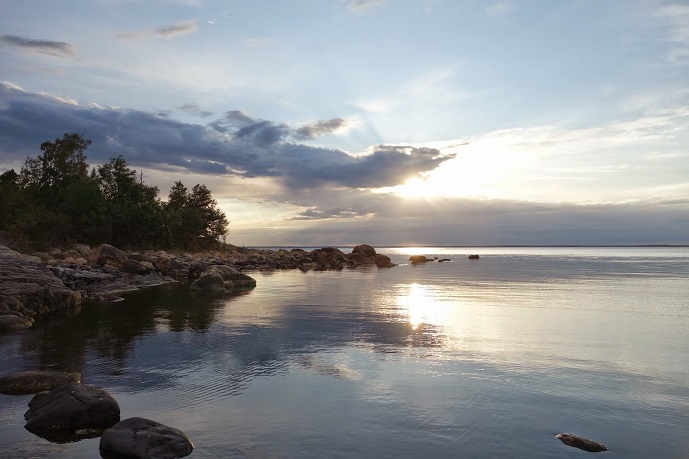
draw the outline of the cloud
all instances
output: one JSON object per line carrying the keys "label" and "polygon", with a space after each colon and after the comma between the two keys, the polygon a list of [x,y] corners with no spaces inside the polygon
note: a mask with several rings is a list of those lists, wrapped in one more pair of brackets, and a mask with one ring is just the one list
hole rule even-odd
{"label": "cloud", "polygon": [[367,13],[383,4],[385,0],[353,0],[348,3],[347,8],[350,11],[357,13]]}
{"label": "cloud", "polygon": [[689,63],[689,7],[686,3],[668,2],[664,2],[660,7],[657,14],[663,21],[665,38],[676,45],[670,51],[668,57],[670,61],[684,64]]}
{"label": "cloud", "polygon": [[10,35],[2,35],[0,38],[0,43],[6,46],[46,55],[57,57],[73,57],[75,54],[75,47],[69,43],[56,41],[31,39]]}
{"label": "cloud", "polygon": [[67,132],[79,132],[93,142],[87,153],[91,163],[102,163],[110,157],[121,154],[134,166],[162,170],[172,170],[253,178],[271,177],[287,188],[296,190],[335,186],[348,188],[389,186],[434,168],[452,156],[444,156],[436,149],[389,145],[374,146],[368,154],[354,156],[339,150],[308,146],[291,142],[295,131],[286,124],[253,118],[240,111],[230,111],[207,125],[184,123],[169,117],[146,112],[106,107],[69,105],[50,96],[30,93],[3,82],[0,86],[0,98],[6,102],[0,109],[0,148],[5,161],[17,163],[27,156],[34,156],[38,145],[47,139],[56,138]]}
{"label": "cloud", "polygon": [[198,26],[194,20],[187,20],[171,25],[143,31],[135,32],[128,32],[119,34],[120,38],[131,39],[137,39],[151,37],[158,37],[171,38],[192,33],[198,30]]}
{"label": "cloud", "polygon": [[689,204],[684,200],[670,201],[652,200],[621,204],[538,203],[515,200],[485,200],[458,198],[444,198],[431,203],[422,199],[411,200],[392,195],[379,195],[370,199],[370,193],[361,192],[343,196],[343,207],[358,218],[332,218],[327,211],[312,205],[322,197],[316,195],[310,199],[311,206],[302,215],[280,226],[279,232],[248,230],[237,228],[232,231],[233,243],[248,244],[311,245],[350,245],[366,241],[378,247],[394,245],[466,245],[629,245],[652,244],[689,244]]}
{"label": "cloud", "polygon": [[296,129],[295,134],[296,138],[301,139],[312,139],[322,135],[324,135],[340,131],[348,126],[348,121],[342,118],[334,118],[332,119],[318,121],[314,123],[306,125]]}
{"label": "cloud", "polygon": [[490,15],[501,15],[508,14],[512,12],[516,9],[516,5],[511,1],[501,1],[491,5],[487,9],[487,13]]}
{"label": "cloud", "polygon": [[202,118],[206,118],[212,116],[213,116],[213,112],[201,109],[200,104],[192,103],[188,103],[177,107],[179,109],[195,116],[198,116]]}

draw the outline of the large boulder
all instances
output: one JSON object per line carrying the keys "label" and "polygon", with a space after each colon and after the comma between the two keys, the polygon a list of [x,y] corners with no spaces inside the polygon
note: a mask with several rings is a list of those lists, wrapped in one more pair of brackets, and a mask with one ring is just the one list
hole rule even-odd
{"label": "large boulder", "polygon": [[122,251],[113,246],[106,244],[101,244],[91,253],[90,261],[102,266],[107,264],[119,268],[121,268],[123,264],[127,259],[127,255]]}
{"label": "large boulder", "polygon": [[79,305],[81,301],[81,294],[70,289],[37,259],[20,254],[4,246],[0,246],[0,316],[2,316],[0,330],[14,330],[24,328],[31,323],[30,319],[38,315]]}
{"label": "large boulder", "polygon": [[225,265],[211,265],[204,271],[200,275],[190,286],[190,290],[211,291],[218,291],[229,290],[237,288],[256,287],[256,280],[249,276],[244,274],[233,268]]}
{"label": "large boulder", "polygon": [[77,372],[69,372],[49,371],[36,370],[32,371],[23,371],[8,374],[0,378],[0,393],[10,395],[16,395],[35,394],[39,392],[52,390],[67,384],[74,382],[78,383],[81,378],[81,374]]}
{"label": "large boulder", "polygon": [[29,403],[29,409],[24,416],[27,422],[24,428],[46,439],[67,437],[71,434],[76,434],[76,431],[106,429],[117,423],[120,419],[120,408],[116,400],[102,388],[74,383],[70,383],[46,393],[38,393]]}
{"label": "large boulder", "polygon": [[356,246],[352,249],[352,253],[362,253],[367,257],[372,257],[376,255],[376,250],[371,246],[367,244],[361,244]]}
{"label": "large boulder", "polygon": [[102,458],[174,459],[188,456],[193,450],[193,445],[191,441],[182,431],[148,419],[139,417],[133,417],[121,421],[103,432],[99,446]]}

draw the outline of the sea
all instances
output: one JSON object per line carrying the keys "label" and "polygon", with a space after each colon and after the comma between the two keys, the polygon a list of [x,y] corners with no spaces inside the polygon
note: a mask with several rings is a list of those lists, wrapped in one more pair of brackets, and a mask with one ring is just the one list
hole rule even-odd
{"label": "sea", "polygon": [[[122,418],[142,416],[182,430],[194,443],[193,458],[583,458],[593,454],[563,444],[554,436],[560,432],[578,435],[606,445],[611,451],[597,453],[609,458],[689,458],[689,247],[394,247],[377,249],[399,265],[390,269],[371,267],[318,272],[294,270],[250,273],[257,281],[256,289],[218,297],[191,294],[186,286],[169,285],[129,294],[119,303],[84,304],[79,310],[41,320],[30,330],[0,336],[0,374],[27,369],[47,369],[82,372],[82,383],[104,387],[120,404]],[[0,396],[0,458],[99,458],[99,438],[54,444],[25,430],[23,416],[31,396]],[[412,253],[450,261],[412,265],[407,261]]]}

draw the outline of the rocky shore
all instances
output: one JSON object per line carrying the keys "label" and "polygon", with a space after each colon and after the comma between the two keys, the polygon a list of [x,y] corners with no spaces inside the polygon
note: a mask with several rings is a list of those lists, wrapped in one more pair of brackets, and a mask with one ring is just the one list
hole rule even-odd
{"label": "rocky shore", "polygon": [[22,254],[0,245],[0,332],[30,328],[37,317],[59,310],[78,307],[83,301],[119,301],[121,293],[171,282],[188,282],[191,289],[215,291],[254,287],[257,283],[244,272],[292,269],[307,271],[339,270],[369,265],[386,268],[394,266],[389,257],[377,253],[373,247],[365,244],[355,246],[350,254],[336,248],[326,247],[307,251],[302,249],[278,250],[255,249],[227,246],[222,250],[193,254],[176,254],[163,251],[127,252],[106,244],[94,248],[84,245],[75,245],[68,249],[53,249],[48,252]]}

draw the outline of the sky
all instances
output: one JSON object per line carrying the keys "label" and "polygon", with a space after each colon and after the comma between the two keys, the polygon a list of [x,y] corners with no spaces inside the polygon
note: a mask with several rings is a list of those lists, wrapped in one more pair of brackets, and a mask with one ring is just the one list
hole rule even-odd
{"label": "sky", "polygon": [[39,156],[41,143],[74,131],[93,141],[86,154],[92,167],[120,155],[166,198],[174,181],[206,184],[230,221],[227,242],[245,246],[394,245],[598,245],[689,244],[689,0],[89,0],[0,0],[0,171],[20,168],[26,158]]}

